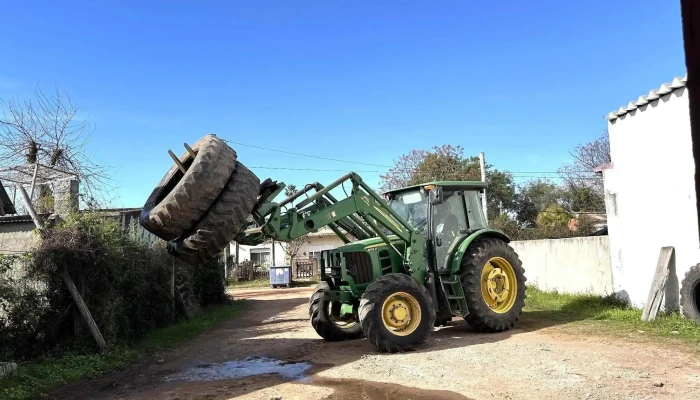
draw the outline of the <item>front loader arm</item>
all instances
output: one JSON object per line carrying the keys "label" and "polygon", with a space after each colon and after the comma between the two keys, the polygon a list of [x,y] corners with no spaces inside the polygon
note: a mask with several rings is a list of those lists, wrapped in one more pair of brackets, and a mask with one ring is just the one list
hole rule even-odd
{"label": "front loader arm", "polygon": [[[317,183],[309,185],[278,204],[271,200],[283,190],[285,184],[280,184],[267,199],[261,199],[253,212],[249,228],[239,234],[235,239],[239,243],[249,245],[259,244],[269,239],[280,241],[291,241],[313,232],[322,227],[329,226],[343,242],[348,242],[343,230],[357,239],[379,237],[403,258],[406,264],[420,265],[424,264],[423,255],[423,238],[370,188],[354,173],[349,173],[326,187]],[[385,230],[405,243],[407,248],[411,248],[410,254],[401,254],[391,242]],[[346,182],[350,184],[350,194],[344,193],[348,196],[340,201],[329,192],[338,187],[345,189]],[[294,206],[293,202],[304,195],[308,196]],[[311,190],[316,191],[309,197]],[[281,209],[292,206],[284,211]]]}

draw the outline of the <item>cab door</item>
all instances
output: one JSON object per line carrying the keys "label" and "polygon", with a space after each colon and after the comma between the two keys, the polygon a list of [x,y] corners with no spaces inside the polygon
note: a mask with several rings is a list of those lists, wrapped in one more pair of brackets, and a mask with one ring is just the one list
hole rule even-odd
{"label": "cab door", "polygon": [[442,193],[442,201],[437,204],[433,204],[431,208],[431,217],[433,237],[433,245],[435,256],[435,260],[438,271],[449,269],[450,256],[462,240],[467,236],[468,230],[468,225],[466,214],[465,200],[461,191],[449,190],[444,189]]}

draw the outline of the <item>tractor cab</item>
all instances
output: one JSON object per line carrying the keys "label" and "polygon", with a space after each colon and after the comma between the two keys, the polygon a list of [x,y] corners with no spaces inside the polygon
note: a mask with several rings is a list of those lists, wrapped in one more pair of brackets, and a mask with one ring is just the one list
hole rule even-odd
{"label": "tractor cab", "polygon": [[441,271],[449,269],[450,255],[461,242],[469,235],[482,229],[488,228],[481,204],[481,197],[486,186],[485,182],[460,182],[440,181],[422,184],[386,192],[385,198],[389,206],[415,229],[421,232],[430,249],[427,256],[430,263],[434,265],[436,270]]}

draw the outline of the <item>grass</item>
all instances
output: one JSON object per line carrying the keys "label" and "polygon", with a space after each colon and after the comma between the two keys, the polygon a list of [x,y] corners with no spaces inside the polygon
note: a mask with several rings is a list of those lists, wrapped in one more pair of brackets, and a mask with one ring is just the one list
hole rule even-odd
{"label": "grass", "polygon": [[[245,280],[234,282],[229,283],[228,287],[231,289],[263,288],[270,288],[269,277],[252,280]],[[292,287],[303,287],[314,286],[318,284],[320,280],[314,279],[307,279],[303,280],[292,280]]]}
{"label": "grass", "polygon": [[54,358],[44,358],[20,367],[15,375],[0,382],[0,400],[23,400],[40,398],[51,389],[80,380],[100,377],[110,372],[124,368],[141,360],[153,352],[175,347],[206,332],[216,325],[231,318],[244,307],[243,301],[230,301],[224,304],[207,308],[200,316],[166,328],[154,330],[132,347],[113,347],[104,354],[91,354],[87,355],[69,354]]}
{"label": "grass", "polygon": [[541,291],[533,287],[528,287],[527,294],[526,306],[524,311],[527,317],[543,324],[574,323],[573,327],[580,333],[623,334],[646,335],[658,338],[672,338],[681,340],[687,343],[700,344],[700,325],[685,318],[677,312],[671,313],[660,313],[654,321],[648,322],[641,321],[642,310],[629,307],[620,301],[615,299],[591,295],[579,295],[563,294]]}

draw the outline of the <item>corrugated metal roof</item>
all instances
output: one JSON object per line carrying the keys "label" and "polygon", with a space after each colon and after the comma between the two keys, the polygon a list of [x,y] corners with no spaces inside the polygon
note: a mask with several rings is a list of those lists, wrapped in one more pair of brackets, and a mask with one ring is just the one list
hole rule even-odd
{"label": "corrugated metal roof", "polygon": [[[28,215],[17,215],[13,216],[6,216],[0,217],[0,224],[15,223],[33,223],[32,217]],[[37,214],[41,220],[46,220],[51,214]]]}
{"label": "corrugated metal roof", "polygon": [[631,101],[625,106],[620,107],[618,110],[610,112],[606,115],[606,119],[612,121],[636,109],[673,92],[678,89],[686,87],[687,83],[687,74],[683,77],[674,78],[671,83],[665,83],[660,86],[659,89],[652,90],[646,95],[641,96],[635,101]]}

